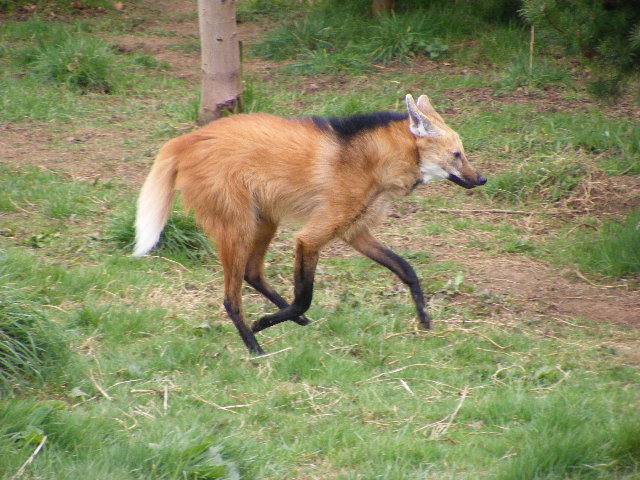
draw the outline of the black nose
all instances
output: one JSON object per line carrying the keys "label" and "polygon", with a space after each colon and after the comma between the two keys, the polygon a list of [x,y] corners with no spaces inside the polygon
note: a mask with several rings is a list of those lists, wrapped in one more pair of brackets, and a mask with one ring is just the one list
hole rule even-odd
{"label": "black nose", "polygon": [[486,184],[487,180],[483,175],[478,175],[477,182],[476,180],[477,185],[482,185]]}

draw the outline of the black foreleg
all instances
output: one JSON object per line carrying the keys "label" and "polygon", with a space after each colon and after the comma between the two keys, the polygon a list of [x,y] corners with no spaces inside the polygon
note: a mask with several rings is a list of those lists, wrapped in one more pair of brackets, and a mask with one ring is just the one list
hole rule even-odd
{"label": "black foreleg", "polygon": [[[284,309],[290,306],[288,302],[282,297],[261,277],[252,277],[246,273],[245,277],[245,281],[252,287],[279,308]],[[300,315],[290,319],[299,325],[304,326],[308,325],[311,321],[304,315]]]}
{"label": "black foreleg", "polygon": [[424,297],[418,278],[414,270],[408,262],[388,248],[384,246],[368,231],[364,231],[350,239],[349,243],[359,252],[395,273],[409,288],[415,304],[420,324],[426,329],[431,329],[431,319],[426,309]]}
{"label": "black foreleg", "polygon": [[[244,279],[248,284],[274,304],[281,309],[287,308],[289,304],[286,300],[275,291],[267,281],[264,274],[264,258],[270,243],[276,232],[277,228],[277,224],[273,222],[263,219],[256,225],[256,229],[253,241],[253,246],[247,263],[245,268]],[[309,324],[310,320],[303,315],[290,319],[296,323],[303,326]]]}
{"label": "black foreleg", "polygon": [[309,309],[312,300],[314,277],[318,259],[318,250],[306,247],[301,241],[298,241],[296,253],[296,259],[294,277],[294,299],[292,303],[283,307],[276,313],[264,316],[252,324],[252,328],[253,332],[258,332],[265,329],[288,320],[295,320],[299,318],[307,318],[302,315]]}

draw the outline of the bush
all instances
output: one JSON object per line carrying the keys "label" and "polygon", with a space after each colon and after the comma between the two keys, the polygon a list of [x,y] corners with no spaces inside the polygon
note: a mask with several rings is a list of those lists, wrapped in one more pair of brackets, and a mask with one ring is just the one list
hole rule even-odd
{"label": "bush", "polygon": [[636,2],[627,2],[616,0],[602,1],[582,0],[558,1],[536,0],[523,0],[522,16],[537,29],[550,44],[560,46],[570,53],[579,55],[592,67],[594,78],[590,89],[592,93],[610,98],[618,96],[622,91],[622,82],[630,73],[640,71],[640,4]]}
{"label": "bush", "polygon": [[[296,57],[302,54],[305,58],[307,64],[314,64],[316,60],[324,66],[311,68],[313,72],[326,70],[325,66],[333,63],[338,65],[345,63],[347,69],[372,62],[387,63],[394,61],[407,62],[410,58],[420,55],[436,58],[448,50],[447,46],[430,32],[428,18],[424,11],[383,15],[372,18],[367,15],[368,7],[361,2],[354,4],[339,4],[326,0],[305,11],[303,17],[281,25],[272,32],[260,43],[254,47],[253,52],[266,58],[279,60]],[[329,60],[331,55],[335,55],[335,59]]]}
{"label": "bush", "polygon": [[408,13],[401,15],[394,14],[378,17],[378,24],[371,25],[368,41],[362,45],[372,60],[377,62],[388,63],[395,59],[404,62],[418,55],[423,55],[436,58],[448,50],[441,40],[429,34],[426,16]]}

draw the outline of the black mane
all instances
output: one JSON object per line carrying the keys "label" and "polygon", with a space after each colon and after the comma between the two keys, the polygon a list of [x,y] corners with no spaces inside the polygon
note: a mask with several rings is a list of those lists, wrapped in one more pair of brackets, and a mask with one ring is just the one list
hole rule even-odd
{"label": "black mane", "polygon": [[387,125],[392,122],[407,120],[408,116],[406,113],[402,113],[387,111],[380,111],[378,112],[358,114],[342,117],[331,117],[325,118],[317,116],[310,117],[317,127],[323,130],[333,131],[340,138],[344,140],[348,140],[363,132]]}

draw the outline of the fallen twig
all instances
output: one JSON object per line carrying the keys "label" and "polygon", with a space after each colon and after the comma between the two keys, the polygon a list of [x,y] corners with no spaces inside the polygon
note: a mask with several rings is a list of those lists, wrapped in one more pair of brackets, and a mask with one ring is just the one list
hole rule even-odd
{"label": "fallen twig", "polygon": [[163,387],[164,387],[163,404],[163,409],[165,413],[168,409],[168,404],[169,390],[168,385],[165,384]]}
{"label": "fallen twig", "polygon": [[219,405],[214,402],[205,399],[196,395],[192,395],[192,399],[193,398],[215,408],[235,414],[239,413],[231,409],[235,408],[239,408],[248,407],[253,405],[253,403],[249,404],[242,404],[223,406]]}
{"label": "fallen twig", "polygon": [[181,263],[177,261],[161,256],[155,255],[154,255],[149,255],[150,258],[156,258],[178,266],[187,271],[191,273],[192,271]]}
{"label": "fallen twig", "polygon": [[11,480],[19,479],[24,473],[27,467],[34,459],[41,450],[46,442],[48,437],[45,435],[39,444],[34,451],[30,456],[23,464],[20,468],[16,473],[16,474],[11,477]]}
{"label": "fallen twig", "polygon": [[597,288],[604,289],[624,288],[628,288],[628,286],[626,285],[599,285],[593,282],[584,276],[579,270],[575,270],[575,272],[578,277],[592,286]]}
{"label": "fallen twig", "polygon": [[478,336],[490,343],[501,350],[508,349],[511,345],[503,346],[492,340],[491,338],[484,334],[472,329],[463,328],[459,327],[448,327],[447,331],[448,330],[453,331],[464,331],[462,332],[473,334]]}
{"label": "fallen twig", "polygon": [[452,209],[441,208],[439,209],[434,209],[436,212],[443,213],[475,214],[500,214],[523,215],[533,215],[534,212],[518,210],[491,209]]}
{"label": "fallen twig", "polygon": [[404,379],[400,378],[399,380],[403,388],[409,393],[413,396],[415,396],[415,394],[411,389],[407,383]]}
{"label": "fallen twig", "polygon": [[427,366],[431,366],[431,364],[419,363],[417,364],[413,364],[409,365],[385,372],[383,372],[372,377],[366,380],[359,382],[356,383],[360,384],[367,383],[383,376],[384,376],[396,373],[404,370],[408,368],[414,367]]}
{"label": "fallen twig", "polygon": [[111,396],[109,395],[105,389],[101,387],[101,386],[97,381],[94,376],[92,372],[90,375],[91,380],[93,384],[103,397],[108,400],[112,400]]}
{"label": "fallen twig", "polygon": [[416,430],[416,432],[421,431],[430,427],[434,427],[429,437],[431,439],[436,439],[444,435],[449,429],[452,425],[454,420],[463,404],[470,390],[466,386],[460,394],[460,399],[453,412],[436,422],[423,426]]}
{"label": "fallen twig", "polygon": [[291,350],[294,347],[287,347],[278,351],[266,354],[264,354],[252,357],[248,357],[250,361],[251,360],[258,360],[266,358]]}

